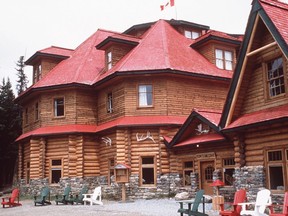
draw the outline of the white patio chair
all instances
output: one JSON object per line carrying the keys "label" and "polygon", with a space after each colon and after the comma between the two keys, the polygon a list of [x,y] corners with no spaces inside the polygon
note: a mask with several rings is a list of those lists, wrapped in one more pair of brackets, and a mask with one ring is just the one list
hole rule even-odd
{"label": "white patio chair", "polygon": [[[242,211],[241,209],[240,215],[244,215],[261,216],[266,216],[268,215],[264,213],[266,208],[267,207],[272,204],[271,201],[271,195],[270,197],[271,192],[269,190],[265,189],[261,190],[257,193],[256,202],[252,203],[239,203],[237,204],[242,206]],[[250,210],[247,210],[247,206],[250,206],[248,205],[254,206],[254,209]]]}
{"label": "white patio chair", "polygon": [[99,186],[100,187],[96,187],[93,193],[94,194],[82,194],[84,195],[83,202],[84,200],[84,205],[87,205],[87,202],[90,202],[91,207],[94,204],[103,205],[102,198],[101,199],[102,194],[101,191],[101,187]]}

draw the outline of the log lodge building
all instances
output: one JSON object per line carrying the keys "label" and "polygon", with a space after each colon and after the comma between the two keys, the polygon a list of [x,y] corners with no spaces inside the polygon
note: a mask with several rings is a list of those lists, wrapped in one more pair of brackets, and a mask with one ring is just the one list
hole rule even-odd
{"label": "log lodge building", "polygon": [[32,194],[44,185],[49,185],[54,191],[69,183],[75,191],[85,183],[92,189],[97,185],[102,185],[104,197],[118,199],[121,195],[121,185],[125,183],[127,196],[131,199],[138,198],[155,198],[172,196],[181,191],[187,191],[192,194],[201,187],[208,194],[213,195],[212,181],[220,178],[225,184],[220,193],[231,193],[240,188],[246,188],[249,196],[255,196],[258,189],[264,187],[270,189],[273,195],[282,195],[288,188],[288,45],[288,5],[276,0],[254,0],[244,36],[211,30],[208,26],[180,20],[161,20],[154,22],[135,25],[121,33],[99,29],[74,50],[54,46],[38,51],[25,62],[33,67],[33,85],[17,98],[16,102],[23,107],[23,133],[15,142],[19,145],[18,172],[19,183],[23,193]]}

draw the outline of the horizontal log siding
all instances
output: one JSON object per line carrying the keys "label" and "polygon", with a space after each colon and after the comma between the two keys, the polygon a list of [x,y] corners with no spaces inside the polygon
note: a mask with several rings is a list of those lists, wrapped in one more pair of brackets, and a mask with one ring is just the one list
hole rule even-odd
{"label": "horizontal log siding", "polygon": [[44,58],[43,60],[42,58],[41,64],[42,74],[42,78],[46,76],[46,74],[47,74],[59,63],[59,59],[58,61],[50,59]]}
{"label": "horizontal log siding", "polygon": [[[102,156],[100,153],[100,149],[99,144],[96,138],[97,137],[90,136],[86,136],[84,140],[84,162],[83,171],[84,177],[99,176],[100,174],[100,154],[102,158]],[[81,164],[78,164],[77,169],[78,170],[82,169],[81,168]]]}
{"label": "horizontal log siding", "polygon": [[[96,147],[94,147],[100,150],[96,150],[99,152],[98,161],[99,159],[99,165],[98,170],[99,168],[99,174],[102,176],[108,176],[109,164],[109,160],[112,159],[116,159],[116,150],[118,138],[116,138],[116,134],[114,133],[111,133],[107,134],[103,134],[100,136],[98,136],[98,142]],[[112,142],[111,145],[105,143],[102,139],[103,138],[107,138],[107,137],[111,139]],[[119,161],[115,161],[116,164]]]}
{"label": "horizontal log siding", "polygon": [[193,79],[195,80],[185,79],[169,79],[167,82],[167,97],[168,115],[189,115],[193,108],[221,110],[223,107],[226,96],[228,89],[228,83],[213,81],[209,82],[206,80],[199,80]]}
{"label": "horizontal log siding", "polygon": [[50,177],[50,160],[53,159],[62,159],[62,177],[68,177],[69,175],[69,171],[68,173],[69,167],[69,163],[68,154],[67,154],[69,151],[68,145],[69,141],[68,137],[54,137],[56,138],[51,138],[47,139],[46,148],[45,167],[45,177]]}
{"label": "horizontal log siding", "polygon": [[[98,105],[98,122],[99,124],[112,120],[121,116],[124,116],[125,110],[125,105],[124,101],[125,95],[125,91],[124,84],[120,84],[114,83],[105,88],[98,91],[98,99],[97,97]],[[112,93],[113,102],[113,112],[108,114],[107,109],[107,97],[108,93]]]}
{"label": "horizontal log siding", "polygon": [[[159,173],[161,169],[160,164],[160,158],[159,156],[161,152],[161,150],[159,147],[159,134],[158,129],[147,129],[141,128],[143,129],[138,128],[140,129],[135,129],[131,130],[131,174],[139,174],[140,172],[139,167],[140,169],[140,157],[143,156],[155,156],[156,158],[157,169],[157,173]],[[136,136],[137,132],[139,137],[141,137],[141,135],[147,135],[147,131],[149,131],[151,136],[153,136],[155,143],[151,140],[149,139],[142,141],[137,141]]]}
{"label": "horizontal log siding", "polygon": [[[283,124],[275,124],[268,127],[255,129],[250,131],[246,131],[244,140],[245,146],[246,165],[249,166],[264,165],[265,159],[265,151],[270,149],[274,149],[280,147],[288,146],[288,124],[287,123]],[[237,155],[237,149],[239,149],[239,143],[237,139],[234,143],[235,147],[235,160],[238,164],[235,165],[239,166],[240,158],[238,153]]]}
{"label": "horizontal log siding", "polygon": [[[77,91],[76,94],[76,102],[75,106],[76,108],[76,112],[74,115],[76,114],[75,118],[76,120],[75,124],[96,124],[97,122],[97,99],[96,94],[92,91]],[[69,106],[73,106],[73,102],[70,103],[68,100],[68,104]]]}
{"label": "horizontal log siding", "polygon": [[[128,116],[159,115],[167,115],[167,84],[165,80],[165,79],[158,77],[142,77],[140,78],[136,78],[127,80],[127,82],[125,82],[125,115]],[[138,86],[141,85],[146,85],[144,84],[152,85],[153,87],[153,106],[151,107],[139,107],[138,104]]]}

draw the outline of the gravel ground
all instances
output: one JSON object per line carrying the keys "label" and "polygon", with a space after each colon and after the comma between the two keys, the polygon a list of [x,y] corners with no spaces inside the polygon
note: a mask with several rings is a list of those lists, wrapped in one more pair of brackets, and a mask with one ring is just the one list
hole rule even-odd
{"label": "gravel ground", "polygon": [[[58,216],[62,215],[77,216],[88,216],[92,215],[103,216],[109,216],[113,215],[122,216],[171,216],[181,215],[177,211],[179,207],[179,203],[172,199],[157,199],[155,200],[137,200],[133,202],[126,202],[104,201],[104,206],[95,205],[91,206],[75,205],[57,205],[52,200],[52,205],[40,206],[34,206],[33,200],[21,200],[22,206],[18,207],[8,208],[1,208],[0,215],[11,216]],[[210,215],[216,216],[219,212],[211,210],[211,204],[206,204],[206,212]],[[202,212],[202,206],[200,206],[198,210]]]}

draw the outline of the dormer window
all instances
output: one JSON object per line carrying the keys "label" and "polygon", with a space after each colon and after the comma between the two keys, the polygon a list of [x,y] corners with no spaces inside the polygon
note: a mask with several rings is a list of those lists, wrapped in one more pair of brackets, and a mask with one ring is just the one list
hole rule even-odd
{"label": "dormer window", "polygon": [[33,75],[33,83],[35,83],[39,81],[41,79],[42,75],[42,69],[41,64],[36,65],[34,66]]}
{"label": "dormer window", "polygon": [[108,51],[110,52],[107,52],[106,56],[107,70],[111,69],[112,67],[112,51]]}
{"label": "dormer window", "polygon": [[216,62],[216,66],[221,69],[230,70],[234,69],[233,68],[232,64],[233,62],[232,53],[233,52],[219,49],[216,49],[215,52]]}
{"label": "dormer window", "polygon": [[191,39],[195,39],[199,37],[200,35],[200,33],[195,31],[185,30],[184,33],[185,37]]}

